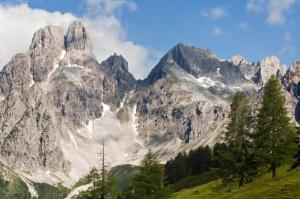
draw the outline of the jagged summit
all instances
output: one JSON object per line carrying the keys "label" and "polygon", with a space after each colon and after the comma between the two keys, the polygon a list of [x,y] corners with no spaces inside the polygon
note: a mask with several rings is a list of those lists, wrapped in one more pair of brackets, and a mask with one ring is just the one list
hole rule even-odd
{"label": "jagged summit", "polygon": [[92,42],[90,37],[85,26],[84,26],[82,22],[78,21],[75,21],[71,23],[71,24],[66,35],[65,45],[67,51],[76,50],[83,50],[83,51],[92,49]]}
{"label": "jagged summit", "polygon": [[281,65],[280,62],[279,58],[273,55],[272,56],[268,56],[263,59],[260,63],[259,65],[260,69],[260,82],[261,80],[262,84],[265,84],[272,75],[281,76],[283,76],[286,72],[287,69],[286,66]]}
{"label": "jagged summit", "polygon": [[233,57],[229,59],[229,61],[236,65],[246,64],[250,64],[250,63],[247,59],[240,55],[237,55],[233,56]]}
{"label": "jagged summit", "polygon": [[114,54],[110,56],[107,60],[103,61],[102,64],[105,68],[107,70],[111,70],[115,72],[117,71],[128,72],[128,63],[122,55],[117,55],[115,52]]}
{"label": "jagged summit", "polygon": [[136,83],[136,79],[134,77],[128,70],[128,63],[122,55],[118,55],[115,53],[107,59],[101,63],[101,66],[103,70],[109,76],[117,81],[117,83],[120,87],[121,96],[123,96],[125,92],[134,89]]}
{"label": "jagged summit", "polygon": [[239,82],[243,82],[245,79],[239,67],[230,62],[226,61],[220,61],[212,51],[190,46],[181,43],[170,49],[168,53],[164,56],[151,72],[145,81],[150,83],[155,81],[166,73],[166,67],[170,67],[174,65],[178,66],[197,79],[203,77],[208,77],[214,80],[217,80],[225,84],[235,84]]}
{"label": "jagged summit", "polygon": [[38,47],[47,48],[56,48],[58,47],[62,49],[64,48],[64,32],[62,27],[54,26],[47,26],[43,28],[42,28],[35,32],[33,38],[32,37],[32,42],[30,46],[30,49],[33,49]]}

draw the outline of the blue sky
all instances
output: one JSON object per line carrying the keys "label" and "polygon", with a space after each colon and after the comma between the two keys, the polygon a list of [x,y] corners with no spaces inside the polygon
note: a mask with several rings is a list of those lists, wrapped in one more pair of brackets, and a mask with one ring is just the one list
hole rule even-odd
{"label": "blue sky", "polygon": [[296,0],[215,0],[208,1],[200,0],[135,0],[131,1],[127,0],[26,0],[1,0],[2,4],[9,3],[13,5],[26,3],[32,9],[43,9],[49,12],[57,11],[61,13],[67,12],[79,17],[86,16],[90,18],[101,16],[113,16],[120,24],[126,35],[126,40],[131,41],[135,44],[142,46],[152,52],[154,59],[157,59],[178,43],[181,42],[203,48],[211,49],[218,57],[226,59],[238,54],[242,55],[251,61],[257,61],[268,55],[275,55],[279,57],[282,63],[289,65],[300,59],[300,2]]}

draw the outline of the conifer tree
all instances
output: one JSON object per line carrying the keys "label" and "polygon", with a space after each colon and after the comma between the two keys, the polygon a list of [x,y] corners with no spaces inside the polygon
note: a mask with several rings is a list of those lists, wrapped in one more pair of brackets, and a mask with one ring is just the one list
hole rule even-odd
{"label": "conifer tree", "polygon": [[132,184],[133,190],[132,189],[133,194],[132,198],[135,199],[155,199],[162,198],[163,192],[163,176],[164,178],[163,168],[159,163],[159,162],[154,154],[150,151],[145,155],[145,156],[141,163],[140,170],[140,172],[136,174],[136,175],[133,180]]}
{"label": "conifer tree", "polygon": [[249,179],[255,172],[256,168],[254,162],[253,153],[251,147],[250,129],[251,119],[251,111],[249,101],[246,95],[242,92],[237,92],[233,99],[231,106],[231,111],[229,117],[230,121],[227,127],[225,137],[226,142],[228,145],[230,150],[227,152],[229,153],[226,161],[231,162],[231,166],[227,168],[228,177],[234,178],[238,178],[239,186],[243,186],[245,179]]}
{"label": "conifer tree", "polygon": [[294,158],[295,160],[292,166],[292,169],[294,169],[298,167],[300,167],[300,127],[297,127],[297,136],[295,140],[295,142],[298,147],[296,153],[294,154]]}
{"label": "conifer tree", "polygon": [[256,152],[261,162],[266,164],[269,168],[272,173],[273,180],[276,176],[276,168],[281,165],[286,158],[290,156],[293,148],[293,143],[294,139],[295,131],[288,115],[285,105],[285,99],[281,92],[281,86],[279,81],[273,75],[266,84],[262,98],[262,101],[257,118],[257,125],[254,136],[254,140],[255,144]]}
{"label": "conifer tree", "polygon": [[165,171],[164,169],[166,183],[169,184],[176,182],[188,176],[188,171],[187,158],[188,158],[185,152],[181,153],[181,151],[175,158],[168,161],[165,166]]}

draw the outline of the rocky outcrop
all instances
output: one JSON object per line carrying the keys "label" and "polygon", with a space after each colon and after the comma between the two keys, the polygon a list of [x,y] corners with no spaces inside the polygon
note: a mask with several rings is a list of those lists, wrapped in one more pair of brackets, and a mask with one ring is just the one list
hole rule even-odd
{"label": "rocky outcrop", "polygon": [[47,98],[38,87],[32,87],[27,93],[15,91],[10,92],[5,101],[1,102],[0,116],[1,132],[0,136],[1,156],[5,159],[7,164],[16,168],[21,168],[29,171],[33,171],[39,167],[57,170],[63,170],[68,164],[64,160],[60,145],[60,138],[61,126],[59,117],[54,111],[52,106],[47,102]]}
{"label": "rocky outcrop", "polygon": [[31,68],[32,78],[34,82],[41,82],[47,79],[49,73],[53,70],[59,59],[59,58],[64,50],[64,33],[62,28],[53,26],[46,26],[48,27],[42,28],[35,33],[31,44],[30,49],[27,53],[31,58]]}
{"label": "rocky outcrop", "polygon": [[243,57],[239,55],[235,56],[233,56],[229,61],[231,62],[235,65],[239,66],[240,69],[242,73],[247,80],[250,80],[256,82],[258,78],[257,76],[260,68],[257,64],[253,63],[251,63],[248,61]]}
{"label": "rocky outcrop", "polygon": [[224,84],[231,85],[238,84],[246,82],[245,78],[241,72],[240,68],[232,63],[227,61],[220,61],[211,51],[189,46],[183,44],[179,44],[174,47],[164,56],[156,67],[155,67],[147,78],[147,81],[154,82],[156,76],[162,66],[167,64],[167,62],[173,62],[178,65],[188,73],[192,75],[196,78],[207,77],[211,78],[213,80],[219,81]]}
{"label": "rocky outcrop", "polygon": [[90,51],[92,48],[92,42],[90,37],[85,26],[79,21],[74,21],[69,27],[68,31],[66,35],[65,46],[66,44],[66,50],[69,51],[75,50]]}
{"label": "rocky outcrop", "polygon": [[[136,85],[136,81],[132,74],[128,71],[128,63],[124,58],[123,56],[115,54],[111,56],[106,60],[101,63],[101,69],[107,74],[105,78],[110,80],[111,81],[116,81],[117,86],[117,90],[114,96],[111,96],[119,101],[117,103],[121,102],[124,97],[126,93],[128,93],[134,89]],[[111,101],[115,99],[113,99],[108,99],[105,101]]]}
{"label": "rocky outcrop", "polygon": [[280,77],[282,77],[285,73],[287,68],[281,65],[280,66],[280,61],[278,57],[274,56],[268,56],[261,61],[259,65],[260,69],[258,72],[259,74],[257,75],[258,79],[255,80],[263,85],[267,82],[269,78],[273,75]]}
{"label": "rocky outcrop", "polygon": [[121,57],[113,57],[100,65],[91,51],[92,47],[91,39],[86,29],[81,22],[74,22],[70,26],[65,36],[61,27],[48,26],[37,31],[34,35],[30,48],[27,52],[18,54],[4,67],[0,74],[1,103],[0,112],[0,121],[1,131],[0,138],[1,156],[10,166],[27,170],[41,169],[64,170],[71,166],[64,158],[61,147],[61,140],[66,138],[66,131],[75,131],[85,125],[91,120],[101,117],[103,112],[103,102],[110,104],[112,108],[117,108],[124,97],[125,93],[133,89],[135,85],[135,79],[128,71],[127,61]]}

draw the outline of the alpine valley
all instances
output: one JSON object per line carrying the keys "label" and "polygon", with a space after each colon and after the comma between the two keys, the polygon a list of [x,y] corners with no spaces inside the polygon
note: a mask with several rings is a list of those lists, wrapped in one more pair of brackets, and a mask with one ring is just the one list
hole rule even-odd
{"label": "alpine valley", "polygon": [[282,91],[285,95],[290,116],[295,120],[300,119],[300,105],[298,101],[300,94],[300,61],[289,67],[282,65],[276,56],[269,56],[256,63],[251,63],[241,56],[235,56],[228,60],[221,60],[211,51],[179,43],[168,51],[145,79],[137,81],[128,69],[128,63],[122,55],[113,54],[100,63],[93,53],[92,39],[82,22],[74,21],[65,33],[62,27],[51,26],[43,27],[34,33],[29,49],[25,52],[16,54],[3,68],[0,74],[0,157],[1,164],[0,176],[7,181],[19,179],[20,183],[26,186],[32,196],[38,196],[35,183],[54,185],[61,184],[69,189],[81,178],[88,174],[92,168],[99,166],[99,153],[102,149],[103,139],[105,144],[105,155],[110,167],[127,164],[138,165],[148,151],[153,151],[162,163],[182,152],[206,145],[212,146],[224,137],[223,133],[228,120],[231,99],[237,91],[244,91],[250,98],[254,113],[261,98],[262,87],[273,74],[283,83]]}

